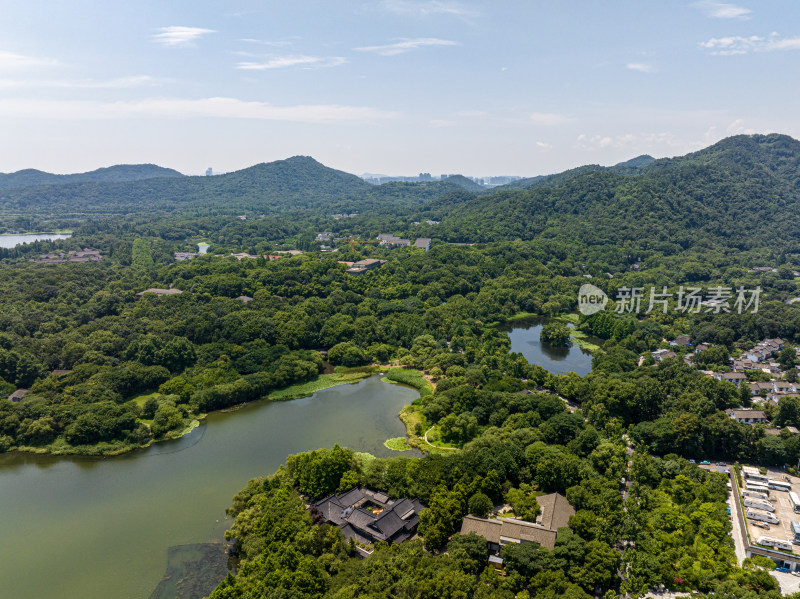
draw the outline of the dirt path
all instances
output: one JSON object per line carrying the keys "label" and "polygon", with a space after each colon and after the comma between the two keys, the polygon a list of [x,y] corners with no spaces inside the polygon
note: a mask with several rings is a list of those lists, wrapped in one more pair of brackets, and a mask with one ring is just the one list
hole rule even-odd
{"label": "dirt path", "polygon": [[429,442],[428,438],[428,434],[434,427],[435,426],[431,426],[425,433],[423,438],[426,444],[436,449],[443,450],[447,450],[458,451],[458,448],[456,448],[442,447],[436,446]]}

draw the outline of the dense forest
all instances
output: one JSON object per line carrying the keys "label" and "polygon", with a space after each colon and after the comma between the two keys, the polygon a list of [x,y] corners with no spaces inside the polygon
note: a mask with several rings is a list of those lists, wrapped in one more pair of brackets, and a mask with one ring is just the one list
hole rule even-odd
{"label": "dense forest", "polygon": [[[0,400],[0,450],[95,454],[120,453],[180,434],[206,413],[283,393],[294,384],[313,381],[331,366],[350,381],[376,364],[419,370],[436,386],[406,410],[409,439],[431,429],[450,450],[416,458],[376,458],[336,446],[289,458],[277,474],[261,473],[233,500],[230,539],[242,563],[211,596],[215,599],[301,597],[538,598],[640,595],[662,584],[673,590],[698,590],[710,597],[779,597],[768,559],[735,563],[724,475],[703,471],[687,460],[725,460],[781,466],[800,460],[800,440],[784,427],[800,427],[800,401],[790,396],[764,408],[784,429],[778,436],[729,418],[725,410],[758,402],[748,389],[707,375],[703,370],[729,371],[729,359],[768,337],[800,345],[800,304],[786,301],[799,296],[800,244],[792,223],[797,212],[800,143],[784,136],[738,136],[686,157],[657,160],[641,157],[609,169],[590,167],[485,193],[458,181],[374,186],[302,156],[216,177],[163,177],[136,181],[63,183],[8,189],[1,208],[29,216],[2,216],[5,226],[35,227],[50,213],[75,224],[73,238],[0,250],[0,396],[27,389],[21,401]],[[360,485],[424,502],[417,539],[398,545],[379,544],[362,560],[338,529],[315,522],[304,503]],[[488,566],[484,539],[458,533],[464,516],[508,503],[519,516],[535,517],[537,494],[563,493],[576,510],[551,551],[534,543],[503,548],[504,576]],[[591,374],[553,374],[510,351],[509,337],[497,325],[524,313],[558,320],[547,332],[557,344],[595,338]],[[616,311],[620,291],[647,285],[673,294],[684,286],[762,289],[758,311],[680,310],[671,299],[665,312]],[[577,314],[578,289],[589,280],[612,298],[606,310],[590,316]],[[381,233],[434,238],[431,250],[364,243]],[[104,257],[95,263],[36,263],[40,255],[94,248]],[[345,262],[371,257],[387,260],[381,267],[354,277]],[[681,334],[714,347],[689,360],[692,349],[668,344]],[[336,252],[324,251],[314,237],[323,230],[343,239]],[[211,244],[209,253],[177,262],[174,252],[193,252],[200,241]],[[305,252],[270,260],[270,255],[289,248]],[[650,353],[660,349],[676,354],[656,362]],[[359,213],[353,218],[332,218],[336,212]]]}

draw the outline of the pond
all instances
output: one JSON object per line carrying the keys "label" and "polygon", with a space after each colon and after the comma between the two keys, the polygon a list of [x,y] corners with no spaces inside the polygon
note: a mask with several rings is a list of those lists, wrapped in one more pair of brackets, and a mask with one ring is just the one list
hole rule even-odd
{"label": "pond", "polygon": [[[529,317],[508,322],[500,326],[500,330],[507,331],[511,342],[511,351],[521,353],[529,363],[538,365],[555,374],[573,371],[582,377],[591,371],[591,364],[592,354],[578,346],[575,342],[570,346],[553,346],[540,340],[541,327],[551,320],[543,317]],[[598,344],[603,342],[599,339],[587,338],[589,342]]]}
{"label": "pond", "polygon": [[18,245],[38,241],[64,239],[71,237],[71,233],[60,234],[58,233],[32,233],[28,234],[16,234],[0,235],[0,248],[12,248]]}
{"label": "pond", "polygon": [[198,250],[200,254],[204,254],[207,253],[210,246],[210,244],[206,243],[198,243]]}
{"label": "pond", "polygon": [[252,478],[273,473],[288,455],[337,443],[379,456],[412,454],[388,451],[382,444],[386,439],[403,435],[406,429],[397,416],[400,410],[419,396],[415,390],[381,381],[377,375],[353,385],[342,385],[319,391],[312,396],[287,402],[254,402],[235,412],[211,414],[204,424],[179,440],[156,444],[147,449],[123,456],[103,459],[16,454],[0,454],[0,596],[18,599],[148,599],[165,573],[169,548],[178,545],[219,542],[230,523],[224,512],[235,494]]}

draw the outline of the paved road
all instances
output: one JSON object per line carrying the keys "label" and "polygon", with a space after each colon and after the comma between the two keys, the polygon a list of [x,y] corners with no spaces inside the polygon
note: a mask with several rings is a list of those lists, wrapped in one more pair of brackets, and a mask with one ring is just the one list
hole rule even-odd
{"label": "paved road", "polygon": [[785,595],[800,591],[800,577],[791,574],[774,571],[770,573],[778,582],[780,586],[781,593]]}
{"label": "paved road", "polygon": [[743,531],[741,530],[740,521],[738,515],[740,505],[734,493],[729,493],[727,501],[728,506],[731,510],[732,529],[732,533],[738,565],[740,566],[746,555],[743,539]]}

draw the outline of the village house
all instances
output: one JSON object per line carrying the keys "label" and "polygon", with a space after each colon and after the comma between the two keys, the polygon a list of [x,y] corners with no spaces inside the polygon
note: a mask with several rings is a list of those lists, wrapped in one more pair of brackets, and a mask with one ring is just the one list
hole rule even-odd
{"label": "village house", "polygon": [[402,498],[393,501],[386,494],[363,488],[357,488],[336,496],[330,496],[317,502],[312,509],[318,510],[326,522],[339,527],[347,539],[351,538],[360,543],[368,545],[380,541],[391,543],[399,543],[412,537],[419,522],[419,513],[425,506],[417,499]]}
{"label": "village house", "polygon": [[664,349],[660,349],[650,353],[656,362],[660,362],[664,360],[677,357],[676,353],[672,351]]}
{"label": "village house", "polygon": [[380,234],[376,237],[381,243],[381,245],[395,245],[406,246],[411,245],[410,240],[406,239],[400,238],[391,234]]}
{"label": "village house", "polygon": [[744,374],[740,372],[731,372],[727,373],[714,373],[713,377],[718,380],[726,381],[732,383],[738,387],[744,382],[746,382],[746,378]]}
{"label": "village house", "polygon": [[518,543],[535,542],[549,549],[553,549],[558,535],[558,529],[568,526],[570,516],[575,515],[575,510],[563,495],[554,493],[535,498],[542,510],[534,523],[508,518],[486,519],[469,515],[465,517],[460,531],[462,535],[473,533],[480,535],[487,541],[490,553],[497,553],[504,546],[509,543]]}
{"label": "village house", "polygon": [[764,434],[776,436],[780,436],[782,430],[787,430],[788,433],[793,436],[798,435],[800,432],[796,427],[790,426],[786,426],[782,429],[781,427],[769,428],[764,429]]}
{"label": "village house", "polygon": [[749,387],[752,395],[761,396],[765,397],[770,396],[774,393],[772,382],[748,382],[747,384]]}
{"label": "village house", "polygon": [[142,298],[145,294],[149,293],[154,294],[158,296],[164,296],[180,294],[183,292],[179,289],[168,289],[154,288],[150,288],[136,294],[136,298]]}
{"label": "village house", "polygon": [[757,364],[748,359],[739,359],[733,361],[733,370],[737,372],[748,370],[755,370],[759,368]]}
{"label": "village house", "polygon": [[733,419],[740,423],[751,424],[763,424],[767,423],[767,418],[765,413],[760,410],[740,408],[742,409],[731,409],[727,411],[728,415]]}
{"label": "village house", "polygon": [[28,391],[27,389],[18,389],[12,393],[7,399],[12,402],[18,402],[27,395]]}
{"label": "village house", "polygon": [[426,251],[430,249],[431,242],[431,238],[419,238],[414,241],[414,246],[422,249]]}
{"label": "village house", "polygon": [[259,257],[258,256],[247,253],[241,252],[243,253],[235,253],[229,254],[229,257],[233,257],[240,261],[245,258],[250,259],[256,259]]}
{"label": "village house", "polygon": [[691,343],[690,337],[686,335],[680,335],[676,337],[674,341],[670,341],[669,343],[671,346],[675,346],[690,347]]}
{"label": "village house", "polygon": [[766,361],[776,355],[783,347],[784,343],[782,339],[778,338],[766,339],[762,341],[753,348],[744,353],[744,357],[753,362],[758,363]]}
{"label": "village house", "polygon": [[345,272],[348,274],[357,275],[363,274],[369,270],[380,267],[387,262],[386,260],[374,259],[367,259],[355,262]]}
{"label": "village house", "polygon": [[776,393],[781,394],[796,393],[798,389],[797,389],[796,385],[787,381],[777,381],[772,381],[773,387]]}

